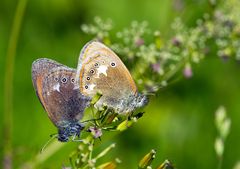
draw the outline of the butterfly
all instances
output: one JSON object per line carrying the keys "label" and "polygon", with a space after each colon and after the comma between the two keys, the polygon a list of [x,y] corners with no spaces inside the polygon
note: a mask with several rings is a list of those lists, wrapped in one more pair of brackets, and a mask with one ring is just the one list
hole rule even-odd
{"label": "butterfly", "polygon": [[114,110],[116,113],[123,114],[127,114],[132,112],[136,109],[145,106],[148,102],[148,98],[144,95],[139,93],[135,83],[129,71],[117,55],[109,48],[100,42],[94,41],[89,41],[83,48],[80,53],[77,70],[66,66],[50,59],[44,58],[37,59],[32,65],[32,79],[34,88],[39,99],[50,119],[58,129],[58,133],[57,137],[59,141],[64,142],[68,141],[71,136],[79,136],[84,126],[79,122],[82,118],[84,111],[90,104],[91,99],[99,92],[102,94],[100,98],[94,106],[99,109],[104,106]]}
{"label": "butterfly", "polygon": [[98,109],[104,106],[106,106],[111,109],[120,114],[126,114],[132,112],[136,109],[145,106],[148,102],[148,98],[144,95],[139,93],[137,89],[136,85],[130,73],[124,64],[118,56],[109,48],[100,42],[96,41],[89,41],[83,48],[80,53],[77,70],[76,77],[76,82],[81,93],[85,96],[89,97],[93,97],[98,92],[102,94],[102,95],[95,105]]}
{"label": "butterfly", "polygon": [[58,129],[58,133],[57,137],[59,141],[64,142],[68,141],[71,136],[79,136],[81,131],[84,127],[79,121],[83,116],[84,111],[86,107],[88,107],[91,99],[88,97],[81,94],[78,88],[76,88],[75,81],[76,74],[76,70],[68,67],[64,65],[50,59],[42,58],[38,59],[32,63],[32,80],[34,88],[39,99],[42,105],[47,113],[49,118]]}

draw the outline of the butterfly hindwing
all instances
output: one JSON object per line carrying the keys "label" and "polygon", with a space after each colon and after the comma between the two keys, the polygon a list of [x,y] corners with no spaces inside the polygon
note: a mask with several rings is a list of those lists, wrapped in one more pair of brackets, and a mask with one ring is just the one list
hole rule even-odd
{"label": "butterfly hindwing", "polygon": [[77,73],[77,81],[79,85],[80,91],[85,95],[93,97],[97,92],[103,93],[101,99],[97,102],[97,106],[106,105],[113,108],[117,110],[124,109],[123,106],[126,106],[125,102],[129,102],[135,98],[133,97],[137,97],[138,91],[137,93],[137,88],[134,81],[131,76],[131,75],[126,67],[117,55],[110,49],[101,43],[96,41],[92,41],[86,44],[81,52],[79,62]]}
{"label": "butterfly hindwing", "polygon": [[61,127],[69,123],[74,123],[80,120],[82,117],[84,109],[88,106],[89,100],[87,97],[82,95],[79,90],[75,85],[76,70],[63,65],[51,60],[45,59],[33,63],[32,76],[34,87],[40,100],[48,115],[51,120],[57,127]]}
{"label": "butterfly hindwing", "polygon": [[44,101],[42,97],[42,87],[43,79],[46,75],[48,72],[48,71],[63,65],[53,60],[45,58],[41,58],[36,60],[32,63],[32,70],[31,68],[32,74],[32,80],[35,91],[40,101],[44,108],[45,110],[45,105]]}

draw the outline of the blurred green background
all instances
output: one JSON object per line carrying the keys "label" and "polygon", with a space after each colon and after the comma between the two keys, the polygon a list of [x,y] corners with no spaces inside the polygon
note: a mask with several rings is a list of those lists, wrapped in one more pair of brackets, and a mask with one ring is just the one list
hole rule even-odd
{"label": "blurred green background", "polygon": [[[82,47],[91,37],[83,33],[79,27],[84,23],[91,23],[95,16],[99,16],[104,19],[111,18],[114,23],[113,33],[120,30],[129,25],[132,20],[147,20],[152,29],[159,29],[163,35],[167,37],[171,35],[170,26],[176,16],[181,17],[186,25],[191,26],[195,24],[197,19],[202,17],[204,13],[212,11],[207,0],[148,0],[122,0],[117,1],[107,0],[103,1],[95,0],[46,0],[36,1],[28,0],[18,42],[14,67],[13,92],[13,138],[12,142],[13,150],[13,168],[17,168],[35,157],[51,133],[55,133],[56,129],[48,118],[34,92],[31,80],[31,65],[34,60],[41,57],[47,57],[58,61],[72,67],[76,67],[79,53]],[[208,56],[201,63],[193,67],[194,77],[188,80],[182,79],[158,92],[156,96],[152,98],[145,110],[147,112],[139,122],[126,131],[116,135],[106,134],[96,149],[98,152],[112,142],[117,142],[117,147],[112,151],[111,156],[120,158],[122,162],[119,168],[136,168],[137,164],[141,157],[153,148],[157,150],[157,157],[155,161],[155,165],[167,159],[171,161],[180,169],[210,169],[217,168],[217,160],[214,150],[214,143],[217,133],[214,124],[214,113],[219,105],[224,105],[232,122],[231,131],[226,143],[223,165],[224,169],[232,168],[240,158],[240,147],[239,143],[240,133],[240,106],[239,102],[240,98],[240,64],[233,60],[224,62],[216,56]],[[0,0],[0,70],[3,76],[10,65],[6,65],[6,57],[9,38],[18,1]],[[55,154],[38,166],[38,168],[59,168],[64,164],[68,164],[68,155],[78,145],[74,143],[66,143],[66,145]],[[3,124],[4,76],[0,84],[1,93],[0,98],[0,122]],[[1,160],[3,156],[4,136],[0,140]],[[4,129],[1,124],[1,134]]]}

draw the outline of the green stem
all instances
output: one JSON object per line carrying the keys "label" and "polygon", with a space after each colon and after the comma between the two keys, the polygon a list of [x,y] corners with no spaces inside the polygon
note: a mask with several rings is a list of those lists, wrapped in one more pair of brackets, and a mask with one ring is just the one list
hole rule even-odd
{"label": "green stem", "polygon": [[97,160],[107,154],[111,149],[115,148],[115,143],[113,143],[105,149],[94,158],[96,160]]}
{"label": "green stem", "polygon": [[222,163],[223,159],[221,155],[219,158],[218,165],[218,169],[222,169]]}
{"label": "green stem", "polygon": [[6,169],[11,169],[12,167],[12,132],[13,124],[12,120],[13,112],[13,85],[14,65],[15,59],[17,46],[19,35],[20,30],[27,2],[27,0],[19,0],[18,3],[15,14],[14,18],[11,32],[7,51],[5,69],[4,90],[4,112],[3,116],[4,120],[3,132],[4,134],[3,138],[4,144],[3,142],[4,147],[3,168]]}
{"label": "green stem", "polygon": [[92,155],[94,143],[95,139],[92,139],[91,144],[91,148],[89,154],[89,160],[92,160]]}
{"label": "green stem", "polygon": [[[100,158],[106,155],[109,151],[115,147],[115,143],[112,144],[105,149],[94,158],[90,160],[96,161]],[[83,167],[83,169],[88,168],[89,168],[89,163],[87,164]]]}
{"label": "green stem", "polygon": [[164,81],[168,82],[181,68],[186,64],[187,60],[190,60],[187,58],[182,58],[184,59],[176,64],[174,69],[170,70],[163,76],[162,81]]}

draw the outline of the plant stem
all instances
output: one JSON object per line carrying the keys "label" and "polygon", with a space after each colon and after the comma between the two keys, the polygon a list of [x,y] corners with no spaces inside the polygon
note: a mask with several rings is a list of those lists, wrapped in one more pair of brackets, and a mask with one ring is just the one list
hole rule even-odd
{"label": "plant stem", "polygon": [[13,112],[13,86],[14,64],[16,52],[16,51],[19,35],[20,30],[27,2],[27,0],[19,0],[16,9],[9,41],[6,58],[5,70],[4,89],[4,112],[3,116],[4,120],[3,132],[4,134],[3,138],[4,144],[3,142],[4,147],[3,166],[4,169],[11,169],[12,167],[12,132],[13,124],[12,120]]}
{"label": "plant stem", "polygon": [[113,143],[105,149],[94,158],[96,160],[102,157],[108,153],[109,151],[115,147],[115,143]]}
{"label": "plant stem", "polygon": [[218,169],[222,169],[222,163],[223,159],[221,155],[219,158],[218,165]]}
{"label": "plant stem", "polygon": [[[115,143],[112,143],[111,145],[106,148],[94,158],[90,160],[96,161],[100,158],[107,154],[109,151],[115,147]],[[87,164],[82,168],[84,169],[89,167],[89,163]]]}
{"label": "plant stem", "polygon": [[94,143],[95,139],[92,139],[91,144],[92,147],[91,148],[89,154],[89,160],[92,160],[92,155]]}
{"label": "plant stem", "polygon": [[175,68],[172,70],[168,70],[170,71],[166,72],[162,79],[162,81],[167,81],[167,82],[181,69],[184,65],[185,64],[187,59],[183,58],[181,62],[180,60],[180,62],[176,64]]}

